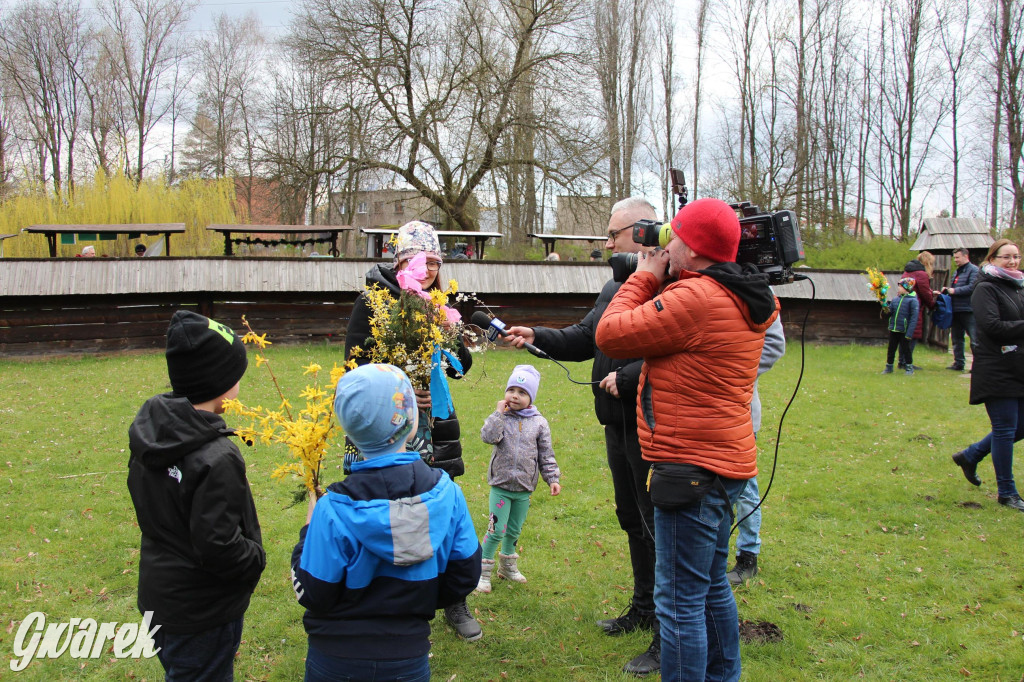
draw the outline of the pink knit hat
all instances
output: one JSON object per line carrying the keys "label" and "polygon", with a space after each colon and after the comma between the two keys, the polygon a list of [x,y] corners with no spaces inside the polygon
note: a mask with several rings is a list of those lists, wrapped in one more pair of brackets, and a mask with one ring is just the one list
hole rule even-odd
{"label": "pink knit hat", "polygon": [[697,254],[714,262],[734,262],[737,256],[740,234],[739,220],[735,211],[726,203],[718,199],[704,198],[689,203],[678,212],[671,222],[671,226],[676,235]]}

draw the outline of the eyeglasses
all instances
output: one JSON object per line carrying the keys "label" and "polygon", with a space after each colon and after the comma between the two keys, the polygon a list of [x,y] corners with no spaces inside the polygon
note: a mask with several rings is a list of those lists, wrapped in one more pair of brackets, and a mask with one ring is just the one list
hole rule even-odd
{"label": "eyeglasses", "polygon": [[[438,272],[442,264],[442,261],[432,260],[427,260],[425,263],[425,267],[428,272]],[[408,266],[410,260],[402,260],[396,270],[401,270]]]}
{"label": "eyeglasses", "polygon": [[1020,261],[1021,259],[1020,254],[1005,254],[1001,255],[994,256],[994,259],[1007,260],[1013,260]]}
{"label": "eyeglasses", "polygon": [[633,227],[633,225],[629,225],[615,230],[609,230],[607,234],[608,240],[614,240],[618,234],[624,231]]}

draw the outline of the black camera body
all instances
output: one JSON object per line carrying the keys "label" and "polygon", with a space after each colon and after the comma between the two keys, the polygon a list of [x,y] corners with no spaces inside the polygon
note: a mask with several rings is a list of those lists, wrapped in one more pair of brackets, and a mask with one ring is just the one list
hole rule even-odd
{"label": "black camera body", "polygon": [[738,264],[751,263],[768,276],[769,284],[776,285],[794,282],[793,264],[805,258],[798,220],[794,211],[783,210],[772,213],[764,213],[756,206],[747,201],[730,205],[736,210],[742,212],[740,223],[741,232],[737,258]]}
{"label": "black camera body", "polygon": [[[797,216],[792,210],[783,210],[772,213],[761,212],[760,208],[748,201],[729,205],[743,216],[739,219],[741,231],[736,262],[740,264],[749,263],[768,276],[769,284],[777,285],[793,282],[795,278],[792,265],[805,257]],[[632,236],[634,242],[646,247],[665,247],[671,237],[670,224],[651,220],[641,220],[633,225]],[[638,258],[636,253],[615,253],[609,259],[615,282],[623,282],[636,270]],[[673,193],[678,199],[679,209],[687,204],[687,190],[683,173],[676,169],[669,169]]]}

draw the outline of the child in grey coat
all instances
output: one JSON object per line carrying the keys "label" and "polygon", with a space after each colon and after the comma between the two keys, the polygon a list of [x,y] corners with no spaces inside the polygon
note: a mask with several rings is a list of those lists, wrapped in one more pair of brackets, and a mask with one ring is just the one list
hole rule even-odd
{"label": "child in grey coat", "polygon": [[532,365],[517,365],[508,380],[504,399],[498,401],[496,409],[486,420],[481,432],[482,441],[495,445],[489,465],[488,480],[490,487],[490,512],[488,530],[483,542],[482,572],[477,591],[491,593],[491,575],[495,564],[494,555],[500,544],[498,577],[525,584],[526,578],[518,571],[516,546],[529,509],[531,495],[540,476],[547,483],[553,496],[560,493],[560,472],[552,449],[550,429],[547,421],[533,405],[539,385],[540,375]]}

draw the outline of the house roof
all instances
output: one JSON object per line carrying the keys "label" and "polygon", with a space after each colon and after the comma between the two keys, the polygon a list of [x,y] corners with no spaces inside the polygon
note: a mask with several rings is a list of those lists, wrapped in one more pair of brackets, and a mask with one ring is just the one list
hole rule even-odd
{"label": "house roof", "polygon": [[987,249],[994,241],[989,232],[988,227],[981,218],[945,218],[935,217],[925,219],[922,223],[918,237],[914,244],[909,249],[913,251],[929,251],[936,254],[951,253],[953,249],[963,247],[970,249]]}

